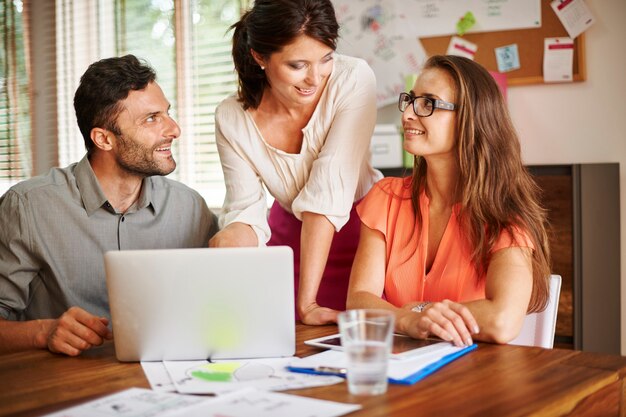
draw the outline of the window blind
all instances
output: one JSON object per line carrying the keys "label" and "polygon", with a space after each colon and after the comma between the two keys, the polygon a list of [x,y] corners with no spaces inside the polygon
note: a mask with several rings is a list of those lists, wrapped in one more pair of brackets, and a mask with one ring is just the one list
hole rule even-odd
{"label": "window blind", "polygon": [[2,47],[0,51],[0,194],[15,183],[31,175],[32,165],[31,147],[30,70],[29,61],[28,10],[21,1],[5,0],[0,0],[0,40]]}
{"label": "window blind", "polygon": [[[216,208],[222,205],[225,189],[215,143],[214,110],[221,100],[236,91],[237,81],[231,57],[231,33],[227,29],[240,18],[241,12],[249,4],[243,0],[57,0],[37,4],[38,9],[51,9],[55,36],[50,37],[51,45],[42,49],[55,51],[55,58],[48,68],[33,68],[34,72],[54,72],[54,77],[46,76],[56,87],[53,103],[46,103],[46,114],[55,119],[49,123],[56,128],[57,137],[52,160],[59,166],[65,166],[80,159],[85,153],[84,143],[76,123],[73,105],[73,96],[81,76],[89,64],[99,59],[131,53],[147,61],[157,71],[157,80],[172,105],[172,115],[181,125],[182,133],[173,150],[179,167],[168,177],[180,180],[200,192],[210,206]],[[10,170],[12,177],[21,179],[30,176],[30,166],[27,162],[31,154],[27,103],[19,136],[0,133],[0,141],[7,150],[11,146],[11,161],[0,154],[0,165],[16,167],[16,160],[20,161],[21,170],[14,168]],[[28,62],[16,62],[16,72],[25,78],[12,77],[13,88],[23,86],[26,90],[24,102],[28,103],[28,72],[23,68]],[[6,76],[2,73],[1,103],[7,102],[12,96],[5,92]],[[2,113],[0,129],[15,129],[14,112],[11,126],[5,120],[9,116]],[[0,23],[4,22],[6,5],[14,6],[18,1],[0,0],[3,6]],[[2,55],[3,71],[10,66]],[[27,139],[18,145],[16,141],[18,137]],[[16,31],[16,43],[21,32]],[[4,45],[3,54],[9,51]]]}
{"label": "window blind", "polygon": [[117,48],[118,54],[132,53],[147,60],[157,70],[157,79],[172,105],[172,114],[180,124],[182,133],[174,148],[174,152],[178,165],[171,177],[178,179],[200,192],[211,207],[221,207],[225,190],[215,142],[214,114],[216,106],[224,98],[235,91],[237,81],[231,56],[231,35],[227,30],[240,16],[239,2],[231,0],[185,0],[174,3],[166,1],[148,3],[144,0],[120,0],[116,7],[116,15],[118,31]]}

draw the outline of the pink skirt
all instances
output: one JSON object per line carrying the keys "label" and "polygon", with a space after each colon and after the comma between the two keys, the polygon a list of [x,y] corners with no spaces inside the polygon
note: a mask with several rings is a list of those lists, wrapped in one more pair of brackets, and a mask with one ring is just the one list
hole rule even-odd
{"label": "pink skirt", "polygon": [[[356,202],[352,207],[349,220],[339,232],[335,233],[330,249],[329,255],[317,295],[317,303],[321,306],[341,311],[345,310],[347,292],[351,268],[358,244],[360,232],[360,220],[355,210]],[[275,202],[271,208],[268,221],[272,234],[267,246],[285,245],[291,247],[294,253],[294,284],[296,300],[298,291],[300,260],[300,242],[302,222],[293,215],[282,208],[279,203]],[[295,319],[299,319],[297,313]]]}

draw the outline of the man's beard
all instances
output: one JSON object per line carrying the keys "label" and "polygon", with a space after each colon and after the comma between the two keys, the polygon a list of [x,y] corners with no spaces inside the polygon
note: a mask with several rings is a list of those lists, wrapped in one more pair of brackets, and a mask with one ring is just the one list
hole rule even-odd
{"label": "man's beard", "polygon": [[117,137],[119,146],[116,156],[117,163],[121,168],[129,173],[143,177],[158,175],[164,176],[170,174],[176,167],[176,163],[172,156],[167,160],[156,160],[154,155],[157,148],[167,145],[167,141],[150,148],[141,145],[131,138],[127,138],[120,134]]}

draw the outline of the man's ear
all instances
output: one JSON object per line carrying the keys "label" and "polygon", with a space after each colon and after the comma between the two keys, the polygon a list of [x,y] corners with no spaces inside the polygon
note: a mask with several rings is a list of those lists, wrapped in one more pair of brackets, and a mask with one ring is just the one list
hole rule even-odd
{"label": "man's ear", "polygon": [[95,145],[98,148],[105,151],[110,151],[113,147],[113,141],[111,137],[113,134],[109,131],[105,129],[99,128],[93,128],[90,133],[91,140]]}

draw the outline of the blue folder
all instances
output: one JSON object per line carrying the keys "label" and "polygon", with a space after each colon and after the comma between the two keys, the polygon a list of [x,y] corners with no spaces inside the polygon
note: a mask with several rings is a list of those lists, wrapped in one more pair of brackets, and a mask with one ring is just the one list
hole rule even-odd
{"label": "blue folder", "polygon": [[[474,350],[478,347],[476,343],[447,355],[412,374],[402,379],[389,378],[388,380],[390,383],[406,385],[411,385],[421,380],[427,376],[435,372],[444,366],[469,352]],[[346,376],[345,369],[326,367],[318,367],[314,368],[308,367],[302,367],[288,366],[287,369],[292,372],[319,375],[332,375],[344,377]]]}
{"label": "blue folder", "polygon": [[469,352],[474,350],[478,347],[477,344],[473,344],[465,348],[456,352],[447,355],[435,362],[423,368],[411,375],[403,379],[397,379],[389,378],[389,382],[404,385],[411,385],[421,380],[427,376],[435,372],[444,366]]}

